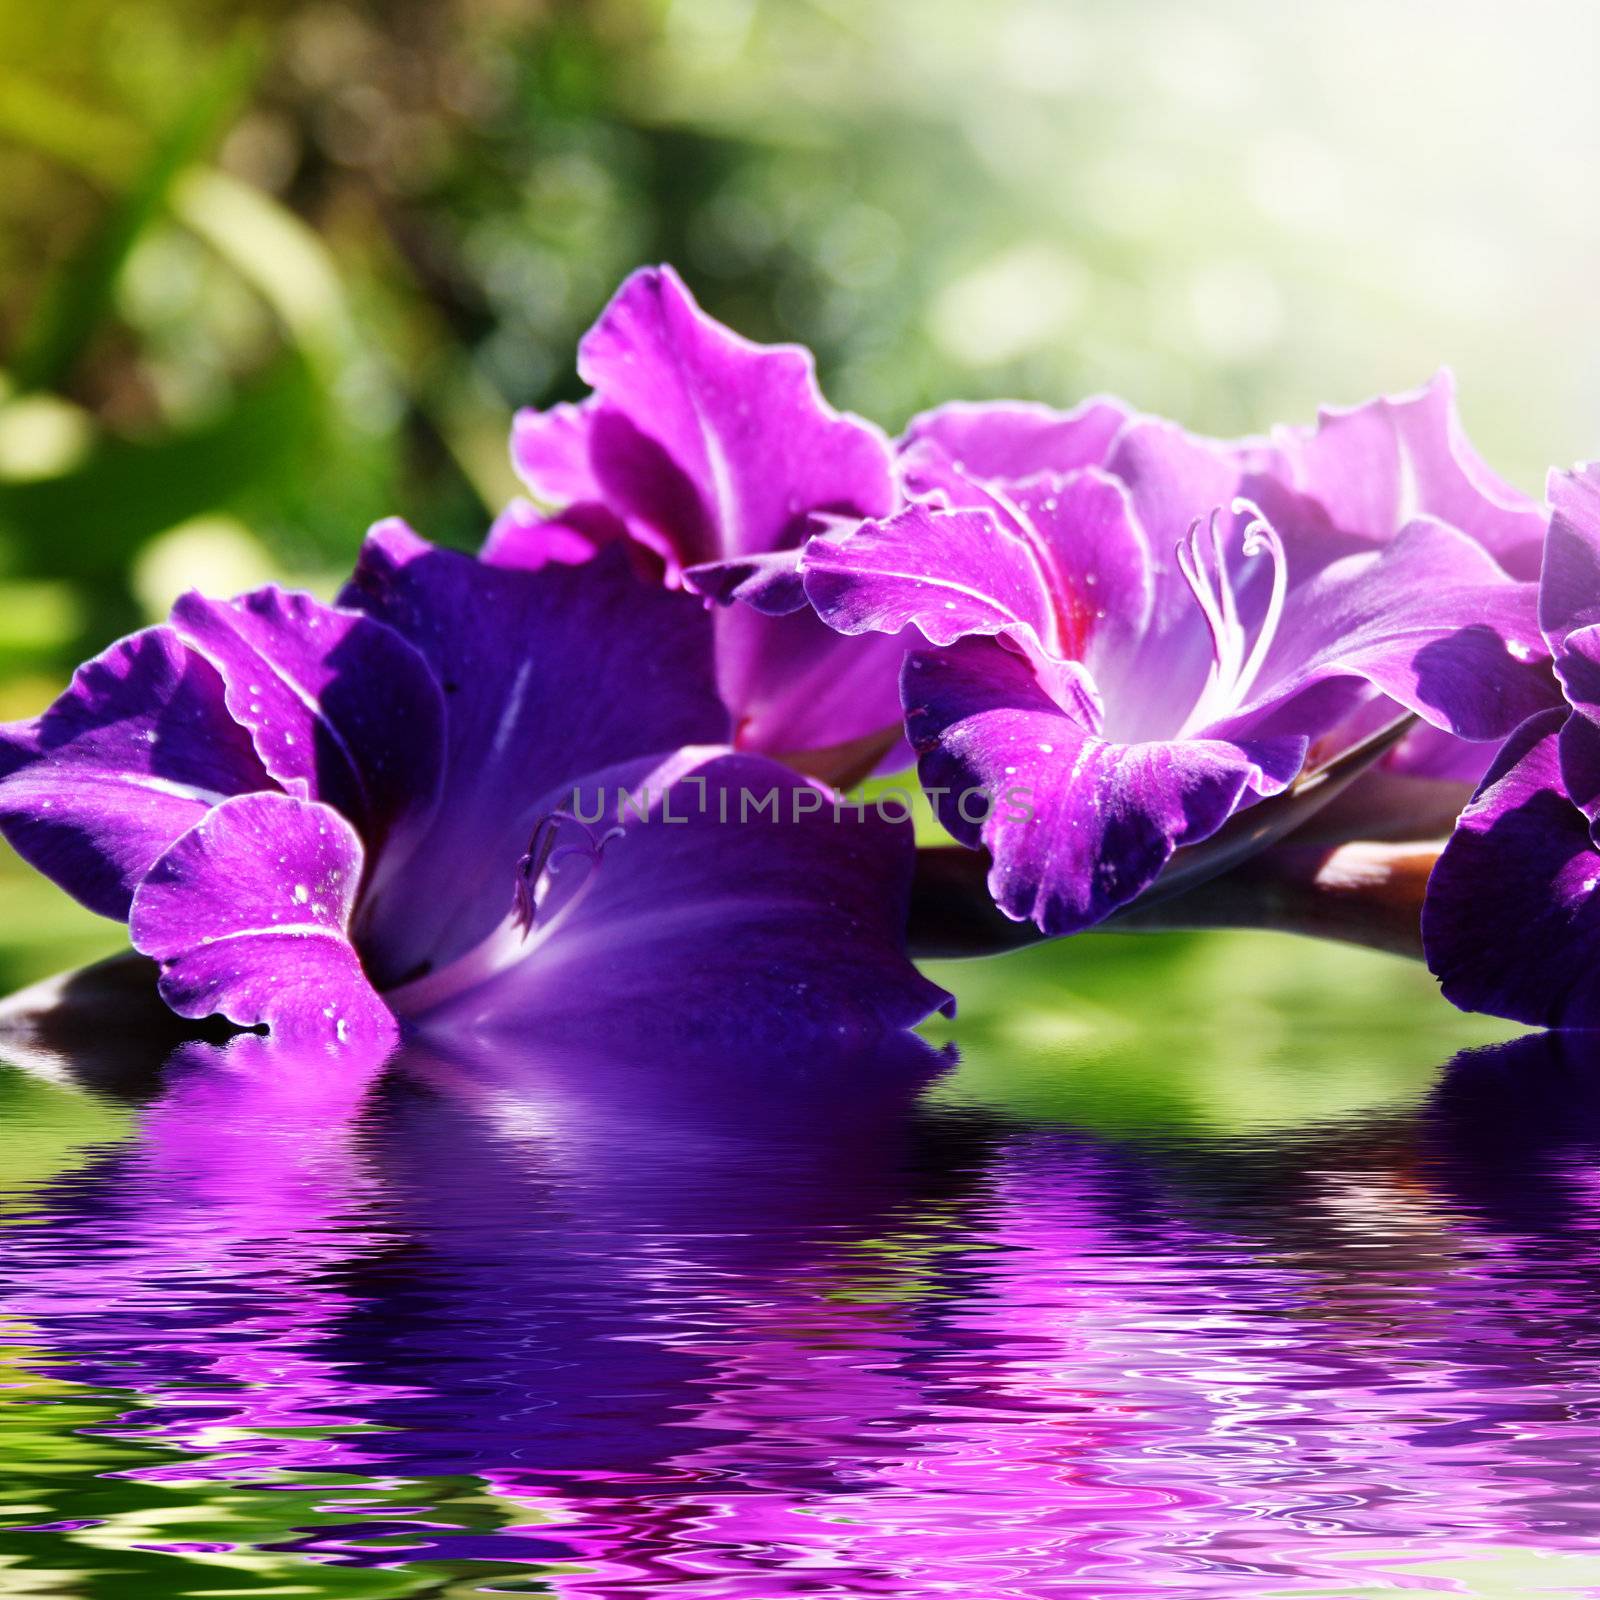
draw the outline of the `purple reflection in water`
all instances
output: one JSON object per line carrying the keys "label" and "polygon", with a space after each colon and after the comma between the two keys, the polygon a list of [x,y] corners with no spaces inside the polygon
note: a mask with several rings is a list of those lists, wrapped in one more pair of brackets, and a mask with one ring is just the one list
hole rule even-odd
{"label": "purple reflection in water", "polygon": [[[875,1056],[764,1069],[760,1063],[411,1054],[364,1079],[337,1079],[247,1041],[185,1048],[164,1067],[134,1143],[53,1184],[0,1235],[0,1318],[24,1323],[35,1369],[130,1397],[111,1433],[171,1452],[144,1480],[307,1486],[326,1468],[356,1475],[320,1496],[321,1522],[273,1548],[305,1556],[308,1585],[328,1565],[490,1572],[572,1600],[618,1600],[689,1580],[718,1597],[1248,1593],[1367,1584],[1449,1590],[1448,1563],[1512,1546],[1580,1553],[1600,1534],[1600,1077],[1574,1044],[1535,1040],[1456,1061],[1418,1112],[1273,1139],[1112,1143],[1061,1127],[940,1112],[919,1097],[942,1064],[913,1040]],[[446,1482],[498,1497],[498,1515],[467,1525],[444,1501]],[[221,1542],[146,1534],[142,1549],[201,1553]]]}

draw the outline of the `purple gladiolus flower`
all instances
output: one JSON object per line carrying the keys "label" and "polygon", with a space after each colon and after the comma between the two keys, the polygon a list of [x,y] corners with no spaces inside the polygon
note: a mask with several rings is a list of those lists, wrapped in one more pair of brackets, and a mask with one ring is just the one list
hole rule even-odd
{"label": "purple gladiolus flower", "polygon": [[711,623],[697,600],[638,581],[620,550],[580,565],[521,572],[434,548],[396,522],[374,529],[338,606],[270,587],[225,603],[187,594],[166,623],[120,641],[81,669],[60,699],[36,721],[0,728],[0,828],[20,854],[94,911],[129,922],[133,946],[160,963],[162,995],[174,1010],[307,1040],[388,1039],[399,1019],[484,1033],[635,1030],[642,1014],[667,1035],[735,1034],[773,1043],[813,1022],[832,1034],[908,1026],[949,1000],[906,961],[901,941],[911,866],[910,830],[858,812],[835,815],[831,797],[779,764],[726,749],[727,716],[713,681]]}
{"label": "purple gladiolus flower", "polygon": [[896,684],[901,647],[890,640],[847,640],[823,626],[807,607],[797,568],[798,548],[818,529],[889,515],[897,503],[890,443],[872,424],[831,410],[818,391],[811,355],[799,347],[754,345],[704,315],[673,270],[663,267],[634,273],[580,344],[578,371],[595,392],[583,403],[518,415],[513,437],[513,463],[532,492],[554,515],[518,501],[499,519],[483,551],[486,561],[519,567],[583,559],[612,542],[624,541],[640,563],[670,586],[685,585],[724,604],[716,616],[718,682],[733,716],[736,747],[776,755],[833,782],[864,775],[899,739],[900,714]]}
{"label": "purple gladiolus flower", "polygon": [[1463,440],[1444,377],[1416,393],[1322,415],[1316,428],[1235,443],[1208,440],[1101,399],[1064,414],[1029,405],[955,405],[916,419],[904,440],[898,467],[911,503],[894,515],[810,540],[799,561],[806,593],[821,617],[843,634],[921,632],[901,678],[908,733],[942,822],[959,841],[991,851],[990,892],[1005,914],[1062,935],[1094,925],[1150,888],[1177,851],[1213,836],[1229,818],[1410,713],[1430,724],[1441,748],[1411,753],[1414,768],[1459,771],[1459,741],[1496,741],[1551,697],[1533,592],[1544,526],[1542,511],[1492,476]]}
{"label": "purple gladiolus flower", "polygon": [[1429,882],[1423,921],[1425,954],[1447,997],[1463,1009],[1488,1012],[1533,1025],[1600,1028],[1600,899],[1594,892],[1600,885],[1600,462],[1552,476],[1548,493],[1553,510],[1540,586],[1539,615],[1565,703],[1538,713],[1517,729],[1500,751],[1438,861]]}

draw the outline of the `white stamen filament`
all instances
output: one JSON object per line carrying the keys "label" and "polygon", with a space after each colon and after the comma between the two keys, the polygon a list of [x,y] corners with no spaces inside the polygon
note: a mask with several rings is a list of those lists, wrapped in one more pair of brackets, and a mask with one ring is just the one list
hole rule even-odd
{"label": "white stamen filament", "polygon": [[1235,646],[1219,604],[1212,578],[1205,568],[1199,539],[1200,523],[1198,519],[1190,525],[1186,540],[1179,543],[1175,552],[1178,564],[1208,625],[1212,640],[1213,661],[1207,689],[1226,671],[1226,665],[1233,653]]}
{"label": "white stamen filament", "polygon": [[1272,587],[1267,606],[1251,653],[1242,670],[1235,692],[1235,704],[1242,702],[1252,688],[1269,652],[1282,616],[1287,590],[1287,557],[1281,538],[1258,506],[1242,497],[1234,500],[1232,508],[1235,514],[1248,514],[1251,519],[1244,530],[1242,548],[1245,555],[1253,558],[1265,550],[1272,560]]}
{"label": "white stamen filament", "polygon": [[1236,592],[1228,568],[1219,507],[1207,518],[1203,541],[1201,520],[1197,518],[1175,550],[1177,563],[1207,624],[1212,639],[1213,659],[1205,686],[1184,724],[1184,735],[1241,707],[1262,670],[1281,620],[1287,589],[1287,558],[1281,538],[1257,505],[1241,497],[1231,503],[1232,514],[1250,516],[1242,537],[1242,552],[1248,559],[1266,553],[1272,562],[1272,586],[1265,612],[1246,656],[1246,631],[1239,615]]}

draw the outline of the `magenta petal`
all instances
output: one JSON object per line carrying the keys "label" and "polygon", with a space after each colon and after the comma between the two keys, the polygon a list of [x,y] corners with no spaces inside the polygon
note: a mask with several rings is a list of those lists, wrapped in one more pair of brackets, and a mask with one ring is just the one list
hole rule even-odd
{"label": "magenta petal", "polygon": [[1044,642],[1052,637],[1052,606],[1037,556],[1022,535],[983,511],[943,511],[919,502],[885,521],[867,521],[846,537],[812,539],[802,557],[806,594],[820,617],[839,633],[896,632],[914,624],[930,642],[944,644],[968,634],[1014,633]]}
{"label": "magenta petal", "polygon": [[1453,380],[1443,371],[1423,388],[1397,397],[1376,399],[1346,410],[1322,410],[1315,430],[1278,430],[1273,440],[1289,463],[1295,488],[1319,501],[1338,528],[1381,542],[1419,516],[1432,516],[1455,527],[1489,552],[1512,577],[1528,580],[1538,578],[1545,523],[1538,506],[1496,476],[1471,449],[1456,415]]}
{"label": "magenta petal", "polygon": [[1560,743],[1566,714],[1557,708],[1530,719],[1507,742],[1458,825],[1430,877],[1423,919],[1424,944],[1430,966],[1452,1003],[1536,1026],[1600,1028],[1600,967],[1593,958],[1600,943],[1600,861],[1585,816],[1563,793]]}
{"label": "magenta petal", "polygon": [[936,645],[975,635],[1006,635],[1027,653],[1045,680],[1075,679],[1058,698],[1081,708],[1088,722],[1098,722],[1098,704],[1079,663],[1086,660],[1091,671],[1135,645],[1151,604],[1150,562],[1121,486],[1102,472],[1087,470],[1060,476],[1041,476],[1009,486],[984,509],[945,511],[920,503],[883,522],[866,521],[847,536],[811,540],[801,558],[809,599],[828,625],[845,634],[915,628]]}
{"label": "magenta petal", "polygon": [[1095,397],[1066,412],[1027,402],[955,402],[916,416],[907,427],[903,442],[907,447],[929,440],[963,470],[975,478],[1014,482],[1042,473],[1061,474],[1076,468],[1101,465],[1130,413],[1122,403],[1108,397]]}
{"label": "magenta petal", "polygon": [[1006,486],[1007,508],[1038,557],[1052,605],[1054,632],[1050,647],[1057,658],[1082,659],[1093,669],[1132,650],[1147,625],[1155,595],[1152,556],[1122,484],[1099,470],[1088,469],[1063,475],[1046,474]]}
{"label": "magenta petal", "polygon": [[[1155,561],[1127,491],[1117,478],[1095,467],[1038,472],[1020,480],[1000,481],[980,478],[925,439],[903,456],[903,473],[909,492],[961,512],[987,515],[995,530],[989,539],[968,538],[968,550],[938,550],[948,528],[932,523],[925,553],[894,576],[904,580],[919,577],[918,566],[932,561],[946,586],[967,581],[987,595],[999,576],[996,563],[1026,561],[1041,589],[1040,619],[1032,624],[1045,653],[1059,659],[1085,660],[1098,667],[1111,655],[1129,655],[1149,623],[1163,561]],[[945,605],[951,617],[926,636],[940,643],[960,635],[948,625],[961,606]],[[1018,631],[988,626],[966,632]]]}
{"label": "magenta petal", "polygon": [[1467,741],[1426,724],[1418,724],[1382,762],[1383,771],[1410,778],[1458,783],[1472,789],[1479,784],[1498,751],[1495,741]]}
{"label": "magenta petal", "polygon": [[596,790],[609,800],[589,875],[532,935],[522,956],[491,980],[425,1020],[423,1025],[546,1038],[570,1029],[578,1038],[650,1038],[653,1048],[737,1040],[749,1046],[751,1071],[766,1053],[851,1036],[872,1036],[913,1025],[937,1009],[951,1009],[950,996],[918,974],[903,951],[914,848],[911,826],[850,807],[837,811],[829,794],[764,758],[722,754],[699,763],[675,760],[631,787],[645,818],[630,810],[615,829],[619,792],[604,783],[583,785],[584,805]]}
{"label": "magenta petal", "polygon": [[1238,449],[1190,433],[1172,422],[1143,416],[1130,423],[1116,441],[1107,468],[1128,487],[1136,515],[1152,550],[1164,558],[1185,536],[1191,524],[1216,507],[1227,507],[1235,494],[1243,471]]}
{"label": "magenta petal", "polygon": [[[625,282],[579,348],[579,373],[604,400],[604,408],[591,417],[591,459],[607,499],[626,514],[640,513],[659,521],[660,497],[646,488],[662,459],[692,486],[701,527],[669,527],[683,562],[769,551],[797,542],[811,513],[883,515],[893,503],[889,451],[885,438],[867,423],[835,413],[819,395],[811,355],[797,346],[759,347],[703,314],[676,273],[666,268],[640,270]],[[653,458],[604,420],[610,411],[619,414],[660,453]]]}
{"label": "magenta petal", "polygon": [[[882,516],[895,504],[891,454],[885,436],[862,420],[837,413],[821,398],[810,354],[796,346],[758,346],[705,316],[675,272],[662,268],[638,271],[625,282],[580,347],[579,371],[596,393],[582,405],[518,418],[513,455],[535,495],[567,509],[563,522],[601,503],[638,544],[662,559],[669,583],[697,568],[696,587],[731,606],[716,622],[719,683],[746,747],[782,753],[832,749],[875,737],[895,717],[893,652],[846,645],[796,613],[800,596],[791,566],[763,559],[801,544],[822,518]],[[507,534],[495,540],[495,560],[511,540]]]}
{"label": "magenta petal", "polygon": [[897,679],[906,641],[899,636],[868,640],[849,639],[831,630],[808,609],[775,618],[741,605],[716,613],[718,676],[725,702],[740,710],[735,741],[739,749],[796,759],[808,771],[842,783],[850,781],[831,765],[834,753],[875,741],[888,749],[901,721]]}
{"label": "magenta petal", "polygon": [[810,354],[796,346],[759,347],[705,316],[674,271],[664,268],[640,270],[625,282],[579,348],[579,372],[597,392],[581,405],[518,416],[513,443],[513,460],[536,496],[557,506],[600,501],[620,516],[635,536],[668,558],[669,570],[780,549],[801,541],[813,514],[883,515],[893,503],[889,448],[884,437],[867,423],[835,413],[819,395]]}
{"label": "magenta petal", "polygon": [[343,601],[390,625],[424,656],[444,692],[447,708],[445,779],[433,823],[362,906],[362,947],[385,988],[450,959],[479,942],[506,911],[514,870],[538,818],[579,775],[647,754],[727,739],[728,719],[712,680],[710,621],[698,599],[639,581],[620,547],[578,567],[552,565],[530,572],[498,567],[429,545],[399,523],[386,523],[370,534]]}
{"label": "magenta petal", "polygon": [[737,746],[803,760],[808,771],[842,782],[840,771],[830,769],[837,755],[848,770],[856,758],[848,752],[899,724],[898,672],[904,644],[900,638],[856,641],[829,627],[811,611],[804,585],[801,549],[767,553],[689,568],[684,585],[722,607],[715,617],[719,684],[726,704],[738,708]]}
{"label": "magenta petal", "polygon": [[[946,504],[955,511],[987,513],[999,531],[995,538],[1011,541],[1031,557],[1045,594],[1047,618],[1038,635],[1052,655],[1094,660],[1134,644],[1148,622],[1155,594],[1154,579],[1164,562],[1155,561],[1126,490],[1118,479],[1094,466],[1036,471],[1023,478],[1003,481],[981,477],[941,449],[929,437],[908,450],[901,461],[908,492]],[[963,576],[956,551],[936,555],[947,582]],[[985,561],[974,561],[971,575],[982,584]]]}
{"label": "magenta petal", "polygon": [[1302,766],[1308,741],[1290,736],[1251,742],[1205,738],[1120,744],[1095,737],[1044,693],[1028,664],[996,642],[976,639],[908,656],[904,684],[909,734],[920,754],[920,777],[947,829],[965,845],[986,845],[994,859],[989,891],[1008,917],[1035,922],[1047,935],[1071,934],[1093,925],[1149,888],[1176,850],[1209,837],[1239,808],[1285,787]]}
{"label": "magenta petal", "polygon": [[513,499],[494,521],[479,555],[488,564],[536,570],[550,563],[574,565],[590,559],[608,544],[627,536],[626,526],[614,514],[595,504],[574,503],[558,517],[547,517],[526,499]]}
{"label": "magenta petal", "polygon": [[578,404],[562,403],[543,413],[527,410],[519,412],[514,421],[511,443],[512,465],[536,497],[550,506],[563,506],[577,502],[598,500],[600,496],[590,460],[590,431],[600,400],[596,396]]}
{"label": "magenta petal", "polygon": [[330,804],[353,822],[371,856],[399,829],[424,826],[438,798],[444,742],[445,702],[429,667],[418,651],[387,626],[359,613],[326,606],[307,595],[271,587],[223,602],[188,593],[173,608],[172,627],[223,674],[229,712],[251,735],[266,768],[288,793]]}
{"label": "magenta petal", "polygon": [[1600,463],[1591,463],[1571,472],[1551,472],[1548,489],[1552,512],[1545,549],[1539,600],[1540,623],[1551,645],[1558,648],[1565,636],[1578,628],[1600,623]]}
{"label": "magenta petal", "polygon": [[212,809],[155,863],[134,896],[129,929],[134,947],[162,964],[161,994],[179,1015],[198,1018],[218,1013],[241,1027],[264,1025],[285,1039],[370,1042],[394,1035],[394,1020],[366,978],[349,936],[350,918],[364,866],[361,841],[348,821],[326,806],[277,793],[239,796]]}
{"label": "magenta petal", "polygon": [[159,626],[128,637],[78,669],[68,689],[40,718],[0,728],[0,828],[19,855],[91,909],[109,917],[125,918],[135,889],[156,858],[216,803],[232,795],[275,787],[246,734],[228,713],[222,678],[168,628]]}

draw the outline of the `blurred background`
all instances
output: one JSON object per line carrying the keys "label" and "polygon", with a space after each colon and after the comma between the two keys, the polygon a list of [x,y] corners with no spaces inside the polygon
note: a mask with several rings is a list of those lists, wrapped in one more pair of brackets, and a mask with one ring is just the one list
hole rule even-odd
{"label": "blurred background", "polygon": [[[330,591],[371,520],[400,512],[435,540],[472,546],[513,486],[504,450],[512,408],[574,396],[573,345],[624,273],[642,261],[673,260],[711,311],[751,336],[812,345],[830,398],[896,429],[914,410],[952,396],[1020,395],[1066,404],[1100,388],[1217,433],[1250,431],[1456,368],[1468,430],[1500,471],[1535,491],[1548,465],[1600,453],[1595,266],[1600,260],[1600,109],[1592,85],[1600,13],[1567,0],[1283,3],[1051,0],[343,0],[0,0],[0,718],[36,713],[83,655],[163,611],[184,586],[225,593],[276,576]],[[63,966],[121,937],[0,861],[0,986]]]}

